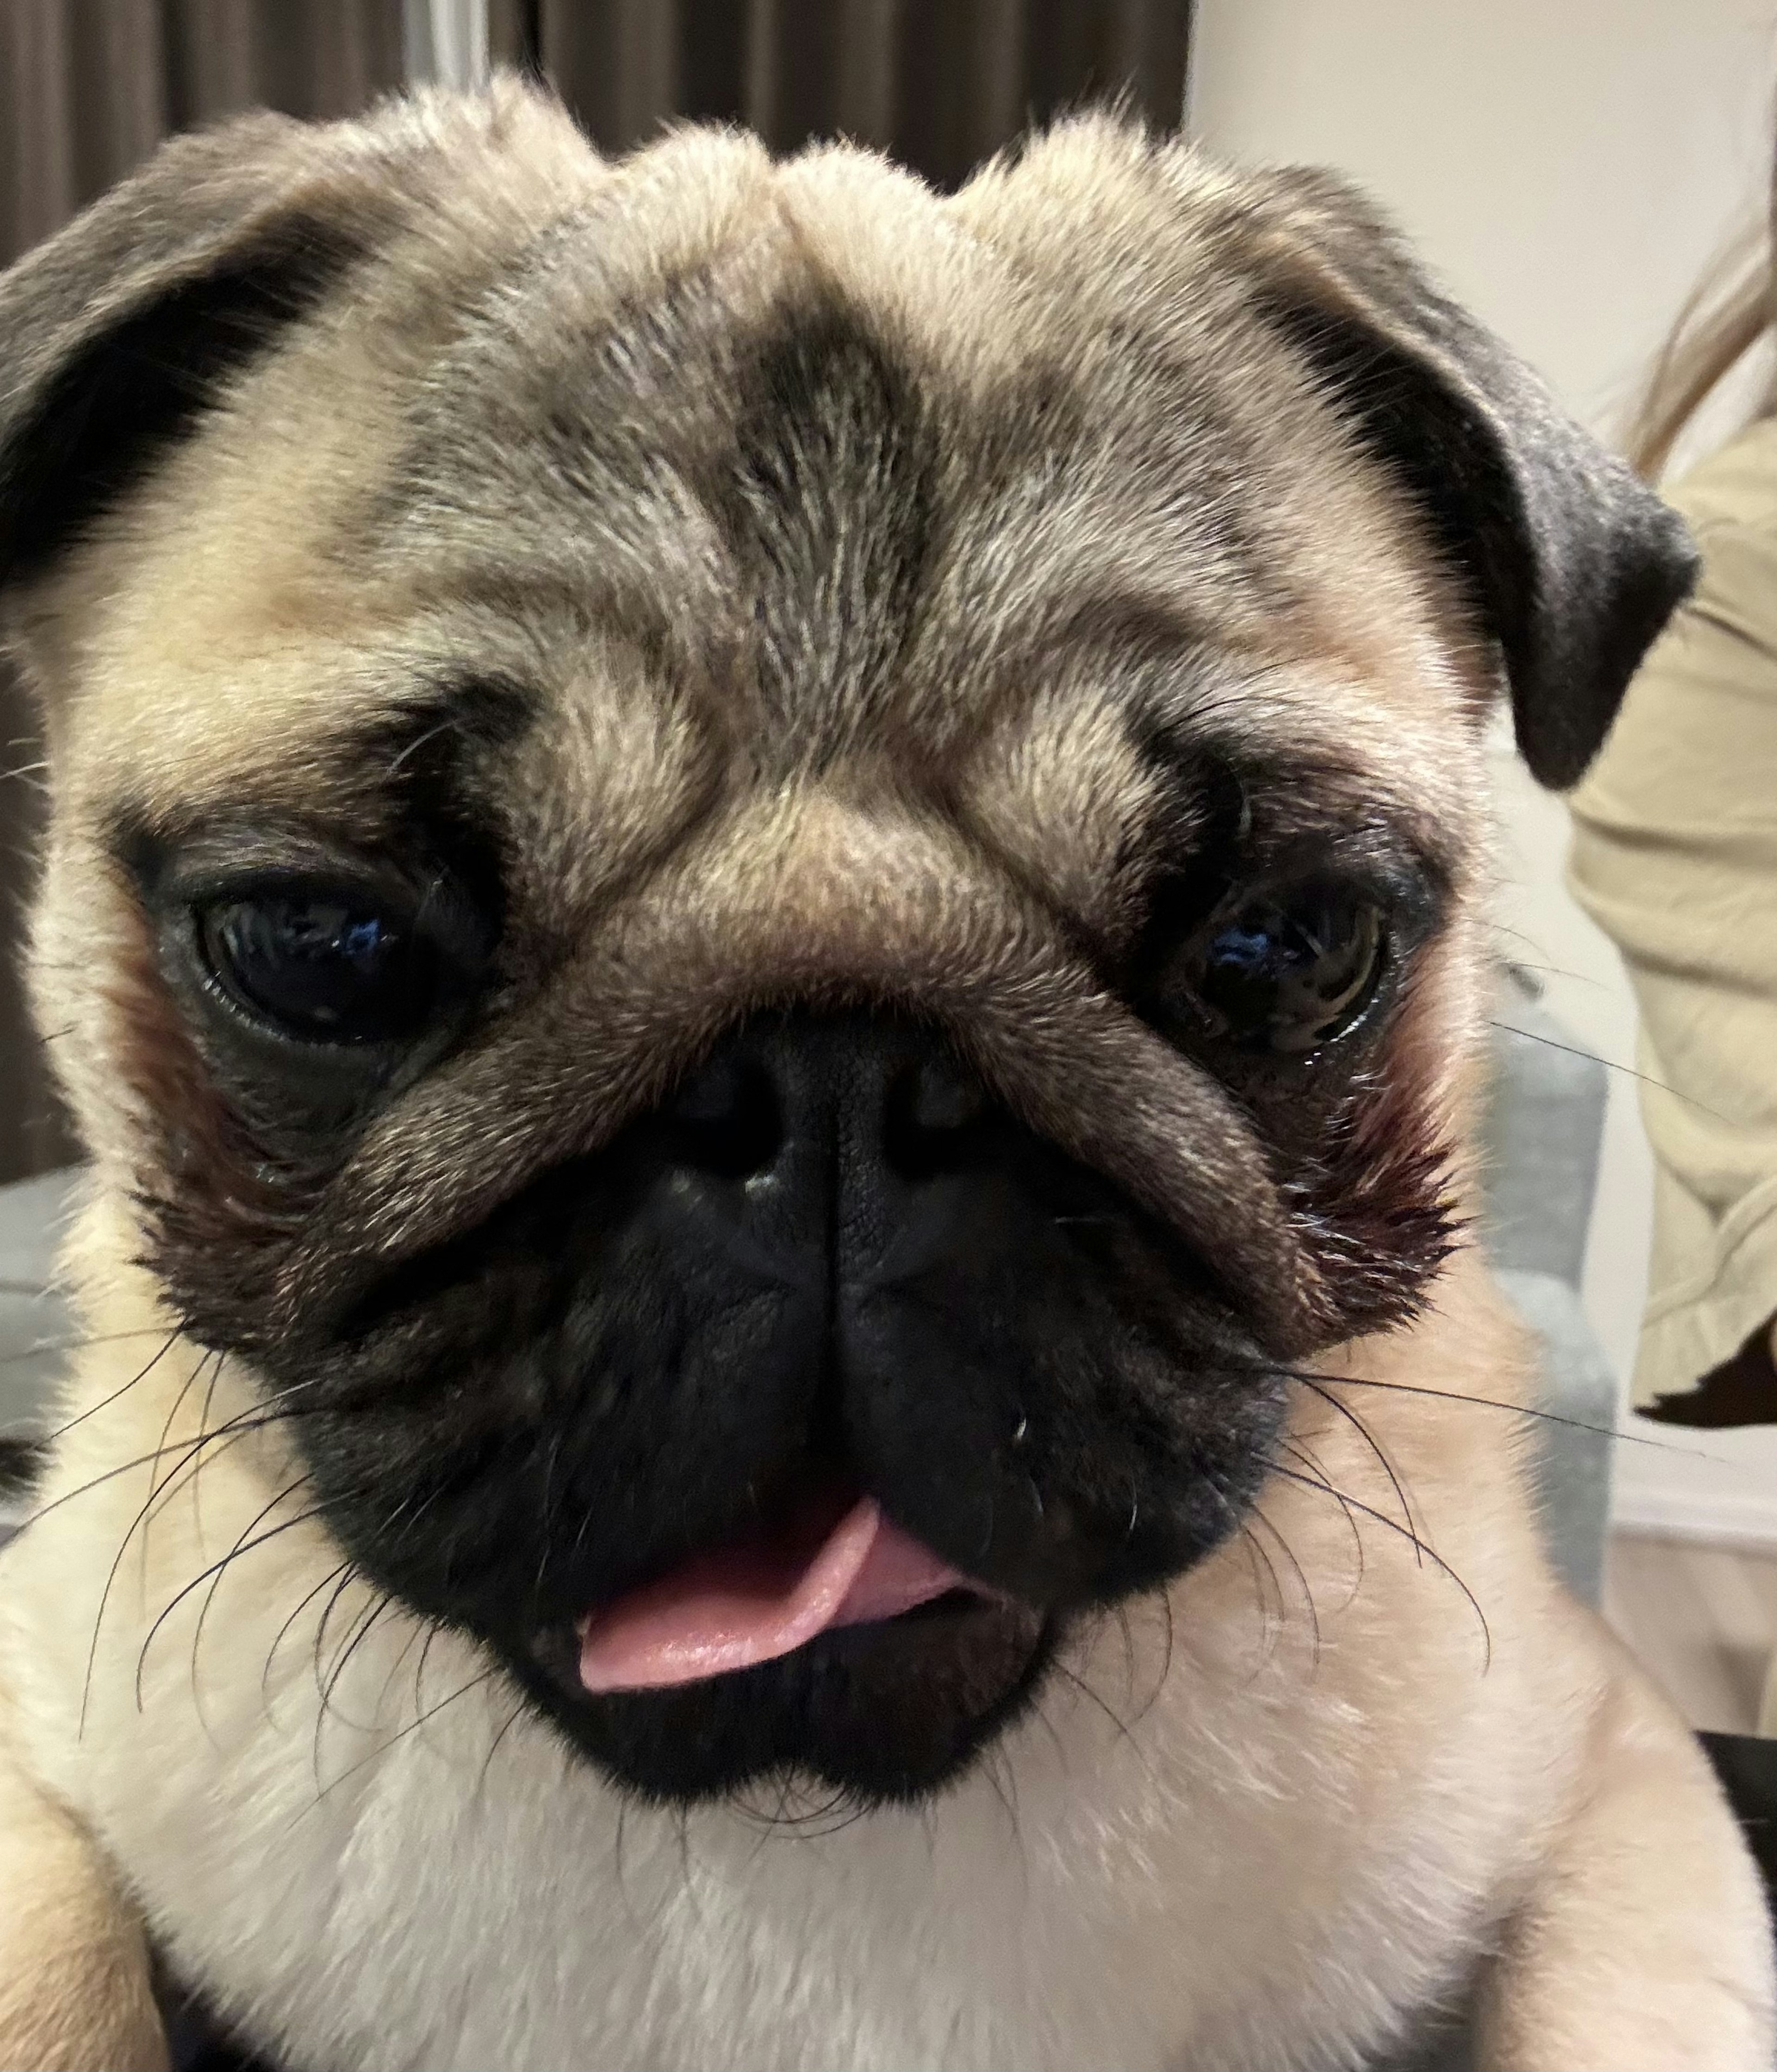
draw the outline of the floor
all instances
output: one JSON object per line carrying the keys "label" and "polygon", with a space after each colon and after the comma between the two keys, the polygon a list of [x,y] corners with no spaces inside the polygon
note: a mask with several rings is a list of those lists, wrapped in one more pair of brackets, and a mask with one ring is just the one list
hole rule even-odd
{"label": "floor", "polygon": [[[1617,1534],[1609,1544],[1605,1572],[1604,1610],[1610,1622],[1696,1729],[1750,1733],[1758,1725],[1761,1700],[1777,1653],[1777,1557],[1699,1543]],[[1766,1720],[1764,1732],[1777,1731],[1777,1721]]]}

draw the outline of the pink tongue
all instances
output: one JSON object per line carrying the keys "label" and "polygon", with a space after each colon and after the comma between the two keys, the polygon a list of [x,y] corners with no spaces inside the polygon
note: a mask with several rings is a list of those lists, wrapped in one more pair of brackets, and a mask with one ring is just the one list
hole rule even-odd
{"label": "pink tongue", "polygon": [[932,1552],[884,1519],[877,1503],[866,1497],[846,1511],[810,1557],[759,1546],[737,1547],[693,1559],[654,1584],[636,1590],[581,1623],[580,1681],[589,1692],[668,1686],[707,1678],[784,1655],[827,1629],[890,1618],[969,1581]]}

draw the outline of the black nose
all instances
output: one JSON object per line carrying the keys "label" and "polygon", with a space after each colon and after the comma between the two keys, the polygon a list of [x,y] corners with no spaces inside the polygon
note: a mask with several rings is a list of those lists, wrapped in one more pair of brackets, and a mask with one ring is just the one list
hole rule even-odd
{"label": "black nose", "polygon": [[[751,1222],[774,1226],[778,1236],[879,1244],[909,1212],[918,1190],[967,1161],[990,1123],[987,1093],[939,1034],[912,1025],[860,1018],[831,1021],[782,1016],[749,1026],[728,1042],[681,1086],[663,1112],[665,1153],[692,1187],[705,1180]],[[739,1199],[721,1183],[743,1182]]]}

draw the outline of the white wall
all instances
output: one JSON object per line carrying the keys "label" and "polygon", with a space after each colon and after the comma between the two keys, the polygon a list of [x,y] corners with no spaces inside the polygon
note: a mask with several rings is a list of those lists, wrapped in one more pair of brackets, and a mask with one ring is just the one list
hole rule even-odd
{"label": "white wall", "polygon": [[[1329,163],[1357,178],[1391,211],[1456,294],[1537,365],[1570,409],[1609,436],[1620,427],[1624,403],[1701,269],[1726,238],[1758,219],[1767,175],[1777,55],[1776,0],[1199,0],[1188,122],[1207,146],[1228,158]],[[1502,730],[1496,764],[1505,868],[1499,912],[1510,954],[1547,969],[1548,1004],[1582,1043],[1614,1065],[1635,1064],[1634,1005],[1613,949],[1564,892],[1566,812],[1520,771]],[[1589,1316],[1620,1376],[1627,1379],[1645,1291],[1652,1171],[1631,1077],[1615,1071],[1584,1293]],[[1722,1512],[1763,1502],[1777,1525],[1777,1449],[1763,1436],[1699,1441],[1709,1457],[1640,1446],[1618,1449],[1619,1512],[1631,1519],[1683,1525],[1701,1503]]]}

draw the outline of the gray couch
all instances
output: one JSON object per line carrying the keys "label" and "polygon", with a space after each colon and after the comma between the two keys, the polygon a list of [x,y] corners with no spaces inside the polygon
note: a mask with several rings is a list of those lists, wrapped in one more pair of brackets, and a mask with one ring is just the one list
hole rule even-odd
{"label": "gray couch", "polygon": [[19,1444],[44,1429],[49,1403],[72,1328],[66,1305],[50,1285],[55,1254],[71,1192],[72,1174],[56,1173],[0,1189],[0,1537],[23,1501],[10,1474]]}
{"label": "gray couch", "polygon": [[[1602,1124],[1606,1088],[1603,1067],[1578,1052],[1522,983],[1512,983],[1501,1005],[1486,1131],[1490,1181],[1482,1235],[1512,1298],[1540,1335],[1545,1355],[1544,1408],[1570,1423],[1539,1424],[1532,1440],[1545,1526],[1554,1559],[1580,1595],[1597,1600],[1609,1498],[1610,1438],[1617,1402],[1612,1376],[1580,1310],[1578,1289]],[[0,1190],[0,1443],[46,1429],[49,1396],[71,1327],[62,1301],[47,1285],[57,1233],[71,1191],[72,1175],[56,1174]],[[9,1498],[0,1486],[0,1531]],[[1475,1409],[1475,1416],[1510,1414]]]}
{"label": "gray couch", "polygon": [[1495,1022],[1494,1065],[1483,1132],[1488,1176],[1479,1232],[1502,1285],[1542,1341],[1544,1390],[1540,1408],[1567,1423],[1542,1422],[1532,1436],[1543,1521],[1552,1556],[1577,1595],[1598,1602],[1610,1503],[1612,1439],[1619,1407],[1616,1380],[1580,1306],[1580,1286],[1608,1092],[1605,1066],[1584,1051],[1539,1003],[1528,981],[1512,973]]}

